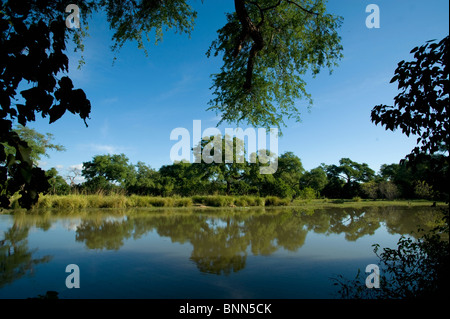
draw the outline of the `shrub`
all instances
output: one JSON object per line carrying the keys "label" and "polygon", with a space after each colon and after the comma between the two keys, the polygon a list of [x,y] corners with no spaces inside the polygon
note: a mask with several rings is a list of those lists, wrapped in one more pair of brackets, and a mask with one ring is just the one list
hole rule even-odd
{"label": "shrub", "polygon": [[318,192],[312,188],[310,187],[305,187],[304,189],[300,190],[299,194],[299,198],[304,199],[308,199],[308,200],[312,199],[316,199],[318,196]]}
{"label": "shrub", "polygon": [[265,198],[265,206],[285,206],[289,205],[289,199],[281,199],[278,197],[273,196],[269,196]]}
{"label": "shrub", "polygon": [[193,205],[193,200],[190,198],[186,197],[184,198],[179,198],[175,199],[174,204],[175,207],[189,207]]}

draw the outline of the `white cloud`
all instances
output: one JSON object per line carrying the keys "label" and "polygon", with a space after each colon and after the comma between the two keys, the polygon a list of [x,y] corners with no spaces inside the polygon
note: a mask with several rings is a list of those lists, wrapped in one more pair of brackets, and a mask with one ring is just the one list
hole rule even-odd
{"label": "white cloud", "polygon": [[41,167],[42,168],[48,165],[48,162],[44,161],[38,161],[37,163],[38,167]]}
{"label": "white cloud", "polygon": [[70,164],[69,169],[75,169],[82,170],[83,165],[82,163],[80,164],[71,165]]}

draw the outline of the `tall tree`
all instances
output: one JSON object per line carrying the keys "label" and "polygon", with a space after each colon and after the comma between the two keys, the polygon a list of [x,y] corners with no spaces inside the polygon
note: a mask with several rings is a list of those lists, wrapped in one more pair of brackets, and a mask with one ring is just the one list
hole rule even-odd
{"label": "tall tree", "polygon": [[208,56],[222,54],[224,63],[221,72],[213,75],[213,87],[215,97],[209,102],[210,108],[223,116],[221,121],[234,122],[244,121],[251,125],[268,127],[284,125],[284,117],[300,119],[300,113],[295,105],[296,99],[305,98],[311,103],[311,97],[305,90],[306,83],[303,77],[310,69],[315,76],[324,67],[332,68],[341,57],[342,46],[336,30],[340,27],[342,18],[326,13],[325,1],[321,0],[309,1],[305,0],[289,1],[262,0],[258,1],[234,0],[235,12],[227,14],[227,24],[218,31],[218,39],[213,42],[208,52]]}
{"label": "tall tree", "polygon": [[129,159],[123,154],[116,154],[112,155],[108,154],[106,155],[96,155],[91,161],[83,163],[82,175],[86,178],[87,182],[92,181],[98,181],[96,182],[104,181],[112,185],[119,185],[125,189],[128,183],[133,184],[135,180],[135,171],[134,166],[129,163]]}
{"label": "tall tree", "polygon": [[360,183],[364,182],[368,182],[374,178],[375,172],[365,163],[358,163],[348,158],[342,158],[339,162],[339,166],[335,165],[331,165],[325,166],[326,172],[327,172],[328,182],[324,190],[326,196],[334,198],[339,197],[350,198],[354,196],[359,196],[360,190]]}
{"label": "tall tree", "polygon": [[215,181],[224,185],[226,194],[231,194],[233,184],[237,183],[245,178],[249,170],[246,158],[246,152],[243,141],[236,137],[224,136],[218,135],[216,136],[210,136],[209,139],[202,139],[201,143],[194,150],[196,161],[200,167],[200,171],[206,172],[205,177],[211,181]]}

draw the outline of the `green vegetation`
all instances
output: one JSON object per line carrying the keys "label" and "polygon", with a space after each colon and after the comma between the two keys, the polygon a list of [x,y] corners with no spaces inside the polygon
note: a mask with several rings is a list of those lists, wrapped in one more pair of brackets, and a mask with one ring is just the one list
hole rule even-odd
{"label": "green vegetation", "polygon": [[[49,187],[44,171],[38,167],[34,167],[29,144],[12,127],[17,122],[23,125],[35,121],[36,116],[49,117],[49,124],[57,121],[68,111],[79,116],[87,124],[91,111],[91,104],[83,89],[75,89],[72,81],[68,74],[69,62],[66,45],[69,39],[75,43],[75,50],[84,50],[82,40],[87,34],[89,17],[95,12],[104,13],[112,33],[112,50],[119,50],[126,42],[137,41],[139,49],[144,49],[151,35],[155,35],[155,43],[161,42],[164,32],[171,30],[190,35],[194,27],[197,13],[186,0],[136,2],[112,0],[92,1],[73,1],[79,7],[84,25],[82,29],[74,30],[65,26],[67,2],[62,0],[48,1],[32,1],[21,3],[14,1],[0,1],[0,107],[0,207],[9,208],[11,197],[17,192],[22,193],[18,204],[29,209]],[[302,77],[311,72],[314,76],[323,68],[332,69],[342,57],[341,39],[337,32],[341,25],[342,18],[327,12],[326,1],[280,1],[276,4],[269,0],[254,1],[234,0],[235,12],[225,14],[228,22],[218,32],[218,37],[210,46],[207,55],[221,56],[224,61],[219,73],[213,74],[213,97],[209,108],[221,115],[221,121],[238,123],[242,122],[265,127],[282,126],[286,118],[300,119],[300,113],[295,104],[298,99],[305,98],[312,102],[311,96],[306,92],[306,83]],[[94,182],[103,183],[103,177]],[[9,155],[5,149],[6,143],[9,149]],[[84,62],[82,57],[79,66]]]}
{"label": "green vegetation", "polygon": [[[331,207],[350,208],[377,207],[400,206],[410,207],[415,206],[431,207],[434,203],[437,206],[444,206],[443,202],[436,203],[428,200],[397,200],[393,201],[385,200],[371,200],[356,198],[347,200],[341,199],[334,200],[324,199],[297,199],[292,201],[273,196],[264,197],[248,196],[202,195],[197,195],[190,197],[181,197],[177,196],[171,197],[136,195],[127,196],[122,194],[112,194],[108,195],[98,194],[85,195],[85,194],[71,194],[67,195],[42,195],[33,207],[33,210],[44,210],[48,209],[73,211],[81,209],[102,208],[118,209],[141,208],[204,208],[208,207],[225,208],[243,208],[296,207],[300,207],[304,209],[315,209]],[[13,198],[12,211],[22,210],[17,202],[17,198]],[[12,210],[6,210],[3,212],[8,212]]]}
{"label": "green vegetation", "polygon": [[[448,125],[449,121],[449,84],[448,54],[449,36],[437,43],[433,40],[411,50],[415,59],[410,62],[400,61],[391,82],[398,82],[398,88],[401,92],[394,98],[394,106],[378,105],[372,111],[372,121],[376,124],[380,123],[391,131],[400,128],[405,135],[415,134],[419,136],[416,147],[406,157],[408,162],[415,163],[413,171],[404,165],[383,166],[381,176],[390,176],[389,184],[379,185],[378,191],[393,195],[397,191],[393,186],[397,185],[404,191],[411,192],[423,198],[433,198],[437,188],[448,187],[449,176],[449,153],[450,137]],[[416,241],[402,235],[395,248],[384,248],[380,254],[380,244],[374,244],[374,252],[379,259],[381,276],[379,289],[366,289],[359,272],[354,280],[349,280],[341,276],[334,279],[342,298],[358,299],[362,298],[397,299],[437,299],[448,300],[450,279],[448,272],[450,259],[449,254],[449,218],[450,206],[447,192],[445,198],[447,205],[442,211],[441,224],[431,232],[418,236]],[[432,167],[428,181],[419,179],[412,182],[411,176]],[[376,184],[367,186],[367,191],[371,194],[375,194],[377,190]]]}
{"label": "green vegetation", "polygon": [[[448,197],[446,174],[448,167],[442,155],[424,156],[419,160],[404,161],[400,164],[382,165],[378,175],[364,163],[360,164],[347,158],[341,159],[339,165],[322,165],[309,171],[305,171],[299,158],[291,152],[286,152],[278,157],[278,170],[273,174],[259,174],[260,164],[246,161],[239,163],[177,163],[163,166],[157,171],[140,161],[137,165],[131,164],[125,155],[97,155],[90,161],[84,163],[81,175],[85,178],[85,182],[71,187],[72,192],[91,194],[116,194],[156,196],[169,197],[178,196],[185,197],[214,195],[267,197],[272,196],[289,200],[330,198],[337,199],[383,199],[387,200],[404,199],[424,199],[444,202]],[[59,189],[53,188],[51,194],[66,194],[67,188],[59,185]]]}
{"label": "green vegetation", "polygon": [[[299,204],[303,205],[313,201],[337,204],[377,201],[411,200],[446,201],[448,197],[447,179],[448,165],[443,154],[426,155],[403,161],[399,164],[383,164],[378,174],[365,163],[358,163],[348,158],[342,158],[337,165],[323,165],[305,172],[300,158],[291,152],[286,152],[278,156],[277,169],[273,174],[261,174],[259,169],[265,165],[257,161],[249,161],[242,142],[236,138],[231,139],[224,137],[221,141],[233,145],[233,163],[225,162],[225,152],[219,153],[223,161],[206,163],[204,158],[198,163],[176,162],[156,170],[140,161],[134,166],[124,154],[95,155],[91,161],[84,162],[81,171],[72,171],[73,175],[68,177],[70,184],[53,168],[45,172],[49,184],[40,200],[33,206],[37,208],[87,208],[166,207],[187,207],[195,205],[218,207],[285,206]],[[12,197],[12,208],[20,207],[20,192]],[[85,181],[79,184],[74,183],[75,176],[82,176]],[[201,152],[208,141],[204,140],[200,146]],[[250,158],[257,158],[256,154],[251,154]],[[238,157],[245,160],[237,161]]]}
{"label": "green vegetation", "polygon": [[379,259],[380,277],[380,287],[376,289],[367,289],[365,283],[366,275],[358,273],[355,279],[350,280],[340,275],[332,279],[339,288],[338,293],[341,298],[348,299],[431,299],[448,300],[449,294],[448,284],[449,280],[448,271],[449,261],[449,238],[448,207],[441,213],[441,220],[436,220],[436,225],[431,231],[423,232],[423,226],[419,229],[412,232],[413,237],[402,235],[395,248],[385,248],[381,249],[379,244],[373,244],[374,252]]}

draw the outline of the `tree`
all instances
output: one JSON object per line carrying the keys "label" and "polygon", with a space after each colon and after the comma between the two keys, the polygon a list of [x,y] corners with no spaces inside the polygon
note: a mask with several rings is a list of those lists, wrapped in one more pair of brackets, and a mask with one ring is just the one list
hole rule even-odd
{"label": "tree", "polygon": [[67,183],[62,176],[59,175],[57,170],[55,168],[51,168],[51,169],[46,171],[46,175],[49,179],[50,186],[49,193],[53,194],[62,195],[67,195],[70,191],[70,187]]}
{"label": "tree", "polygon": [[[37,166],[39,160],[41,160],[42,156],[49,157],[47,151],[49,150],[62,151],[66,150],[64,146],[59,144],[55,144],[51,143],[54,137],[52,133],[41,134],[34,129],[18,124],[14,130],[12,131],[17,133],[20,139],[26,142],[28,146],[31,150],[29,156],[35,166]],[[7,156],[10,154],[14,154],[15,149],[7,144],[4,144]]]}
{"label": "tree", "polygon": [[305,188],[309,187],[319,192],[321,192],[324,188],[327,183],[327,175],[323,167],[319,166],[319,167],[312,169],[310,171],[306,171],[301,177],[300,180],[300,186],[301,188]]}
{"label": "tree", "polygon": [[[18,191],[20,193],[19,204],[23,207],[29,208],[37,201],[39,192],[45,192],[49,186],[44,170],[33,166],[30,147],[13,129],[13,122],[17,121],[21,125],[26,126],[27,122],[34,121],[36,114],[49,118],[50,123],[59,119],[67,110],[80,116],[85,122],[90,112],[90,103],[82,89],[74,89],[72,82],[68,76],[59,76],[63,72],[68,72],[68,59],[64,52],[66,48],[66,41],[72,31],[65,26],[65,1],[42,1],[34,0],[24,2],[12,1],[1,1],[0,6],[0,106],[0,206],[8,208],[10,204],[9,198]],[[15,150],[7,155],[4,146],[5,143]],[[24,81],[28,81],[28,86],[18,92]],[[82,1],[75,1],[82,8],[87,8]]]}
{"label": "tree", "polygon": [[419,47],[415,47],[410,53],[414,53],[415,60],[410,62],[400,61],[391,82],[398,82],[398,88],[401,92],[395,97],[393,106],[379,105],[374,107],[371,114],[372,122],[385,126],[386,130],[394,130],[399,129],[408,136],[411,134],[418,135],[417,142],[420,146],[416,146],[407,157],[411,159],[420,153],[431,154],[441,151],[448,153],[450,144],[449,97],[450,93],[448,61],[449,57],[448,47],[449,43],[449,36],[437,43],[433,40]]}
{"label": "tree", "polygon": [[74,187],[76,184],[76,182],[75,182],[78,177],[81,176],[81,169],[80,169],[76,166],[70,166],[68,170],[68,174],[66,175],[66,179],[68,179],[70,183],[70,187]]}
{"label": "tree", "polygon": [[143,162],[139,161],[136,165],[136,169],[137,169],[136,173],[135,184],[129,184],[127,189],[129,192],[141,195],[150,195],[155,193],[156,184],[159,177],[159,173],[154,170]]}
{"label": "tree", "polygon": [[362,164],[355,162],[348,158],[342,158],[339,162],[340,166],[332,165],[325,166],[328,179],[328,183],[325,188],[325,195],[329,197],[338,197],[351,198],[355,196],[359,196],[361,192],[361,188],[360,183],[369,182],[374,178],[375,172],[365,163]]}
{"label": "tree", "polygon": [[415,198],[421,192],[416,192],[416,187],[418,183],[424,183],[433,187],[433,199],[448,200],[448,164],[446,156],[439,154],[430,155],[420,154],[409,160],[404,160],[399,164],[382,165],[380,171],[381,177],[384,181],[388,181],[394,184],[398,190],[400,196],[404,198]]}
{"label": "tree", "polygon": [[[211,45],[207,53],[207,57],[222,55],[223,65],[219,74],[213,74],[213,90],[215,98],[210,101],[210,109],[220,113],[223,121],[232,122],[245,121],[254,126],[279,126],[284,124],[283,118],[292,117],[299,120],[300,114],[295,105],[296,100],[304,97],[311,103],[311,98],[305,89],[306,84],[302,77],[310,70],[314,76],[325,66],[331,70],[342,56],[341,39],[337,33],[343,19],[326,12],[326,0],[261,0],[257,1],[241,0],[234,0],[234,13],[227,13],[227,23],[218,32],[218,37]],[[113,31],[113,49],[118,50],[128,41],[134,41],[147,53],[144,43],[149,40],[149,34],[155,34],[155,43],[159,43],[163,37],[163,30],[173,29],[179,33],[191,34],[197,14],[185,0],[159,1],[100,0],[86,3],[88,13],[96,11],[105,12],[110,27]]]}
{"label": "tree", "polygon": [[221,54],[224,62],[220,73],[213,75],[213,92],[215,96],[209,103],[211,109],[222,115],[221,121],[234,122],[244,121],[253,126],[282,126],[284,117],[300,119],[300,114],[294,102],[304,96],[311,104],[311,98],[304,88],[306,84],[303,77],[310,69],[315,76],[325,66],[331,69],[341,57],[340,38],[336,31],[341,25],[341,18],[326,13],[325,0],[307,1],[277,1],[265,0],[259,1],[235,0],[235,13],[227,13],[227,24],[218,31],[218,39],[213,42],[208,52],[208,56]]}
{"label": "tree", "polygon": [[295,155],[291,152],[285,152],[278,157],[278,165],[277,170],[274,174],[274,178],[282,180],[292,191],[292,196],[297,196],[300,190],[299,188],[300,180],[304,172],[304,169],[301,161],[299,157]]}
{"label": "tree", "polygon": [[345,179],[346,183],[357,182],[367,182],[374,178],[375,172],[365,163],[361,164],[353,161],[348,158],[342,158],[339,162],[338,173],[340,177]]}
{"label": "tree", "polygon": [[197,164],[193,164],[185,162],[178,162],[171,165],[166,165],[161,167],[159,171],[162,178],[170,178],[174,183],[174,191],[178,194],[184,196],[188,196],[197,195],[205,192],[208,186],[206,186],[207,180],[204,176],[208,176],[208,172],[206,172],[199,168]]}
{"label": "tree", "polygon": [[243,141],[236,137],[224,136],[219,135],[215,136],[210,136],[209,139],[203,139],[194,151],[198,167],[201,172],[205,172],[204,177],[211,181],[215,181],[225,186],[225,192],[227,195],[232,193],[232,186],[245,178],[249,170],[249,167],[245,158],[246,154]]}
{"label": "tree", "polygon": [[106,155],[98,155],[94,156],[93,160],[88,162],[83,163],[82,175],[87,179],[86,184],[100,188],[110,189],[112,185],[120,186],[125,190],[128,184],[133,184],[135,180],[135,170],[133,165],[129,164],[129,159],[123,154],[116,154],[112,155],[108,154]]}

